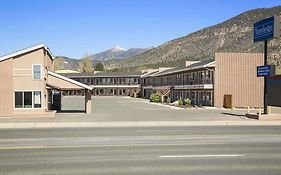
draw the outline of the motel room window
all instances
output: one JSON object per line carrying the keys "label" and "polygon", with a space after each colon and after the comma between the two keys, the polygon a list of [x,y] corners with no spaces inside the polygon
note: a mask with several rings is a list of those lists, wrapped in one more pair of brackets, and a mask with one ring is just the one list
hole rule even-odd
{"label": "motel room window", "polygon": [[36,64],[34,65],[33,66],[33,79],[36,80],[41,80],[42,79],[41,74],[42,76],[41,69],[41,65],[37,64]]}

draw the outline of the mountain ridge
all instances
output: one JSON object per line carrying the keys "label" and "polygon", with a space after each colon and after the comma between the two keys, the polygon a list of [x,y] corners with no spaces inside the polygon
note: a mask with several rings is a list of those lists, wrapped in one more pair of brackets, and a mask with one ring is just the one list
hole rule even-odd
{"label": "mountain ridge", "polygon": [[[153,48],[135,56],[133,58],[120,61],[113,64],[107,64],[106,67],[110,69],[114,68],[133,69],[131,70],[142,68],[154,68],[160,66],[173,66],[177,64],[182,64],[186,61],[199,60],[204,60],[214,58],[214,52],[244,52],[248,53],[255,52],[263,52],[263,42],[253,43],[252,34],[252,27],[254,23],[267,17],[281,14],[281,6],[277,6],[270,8],[260,8],[247,11],[222,22],[202,29],[194,32],[182,37],[170,40],[155,48]],[[269,63],[277,65],[281,65],[280,56],[281,58],[281,38],[270,40],[268,49]]]}
{"label": "mountain ridge", "polygon": [[[148,49],[144,48],[135,48],[125,49],[117,45],[112,48],[106,50],[95,54],[87,55],[92,61],[94,65],[98,63],[112,63],[116,61],[117,60],[127,59],[131,58],[136,55],[142,53]],[[80,59],[70,58],[66,56],[56,56],[56,60],[61,59],[59,64],[63,64],[60,66],[60,69],[66,69],[77,70],[80,62],[82,58]]]}
{"label": "mountain ridge", "polygon": [[115,60],[129,59],[133,57],[138,54],[142,53],[148,49],[138,48],[134,48],[126,49],[119,47],[121,46],[116,46],[112,48],[95,54],[91,55],[94,63],[97,62],[101,62],[103,63],[108,61]]}

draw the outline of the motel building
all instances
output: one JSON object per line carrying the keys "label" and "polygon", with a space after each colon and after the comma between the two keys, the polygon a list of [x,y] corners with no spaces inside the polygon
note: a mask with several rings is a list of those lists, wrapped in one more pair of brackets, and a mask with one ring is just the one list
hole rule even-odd
{"label": "motel building", "polygon": [[[148,70],[143,73],[102,72],[86,73],[77,73],[59,74],[54,72],[53,67],[54,57],[48,48],[43,43],[35,46],[28,48],[0,57],[0,117],[19,116],[55,116],[55,113],[60,110],[62,95],[79,95],[85,97],[85,113],[91,113],[91,96],[130,96],[135,97],[139,96],[148,100],[152,93],[157,93],[161,94],[164,101],[169,99],[172,102],[187,98],[191,99],[192,105],[201,106],[206,106],[225,107],[229,108],[236,107],[250,107],[263,108],[263,103],[264,83],[263,78],[257,76],[257,66],[263,65],[264,53],[216,53],[214,59],[202,61],[189,61],[183,66],[172,68],[161,68],[154,70]],[[268,77],[268,105],[281,107],[281,95],[280,91],[281,85],[281,75]]]}
{"label": "motel building", "polygon": [[170,69],[161,69],[149,72],[143,75],[142,76],[142,84],[141,93],[143,98],[149,98],[151,94],[157,92],[163,95],[162,99],[166,100],[168,99],[172,102],[176,101],[181,98],[181,99],[190,98],[192,105],[203,106],[225,107],[229,108],[236,107],[263,107],[263,79],[257,76],[257,71],[256,73],[257,66],[263,65],[263,53],[215,53],[215,59],[212,59],[204,61],[187,61],[185,66],[177,67]]}
{"label": "motel building", "polygon": [[168,97],[170,102],[176,101],[180,98],[185,99],[190,98],[193,105],[212,106],[214,101],[212,100],[213,94],[214,64],[214,60],[209,60],[205,61],[187,61],[185,66],[167,69],[159,69],[158,71],[152,72],[142,76],[143,80],[143,86],[142,91],[143,97],[148,98],[152,95],[150,94],[157,92],[165,96],[165,100],[166,102]]}
{"label": "motel building", "polygon": [[57,110],[53,110],[56,105],[60,106],[61,100],[61,96],[54,96],[58,93],[65,90],[83,90],[85,98],[85,113],[91,113],[91,95],[92,87],[68,78],[64,76],[54,73],[53,66],[54,57],[48,48],[44,44],[40,44],[0,57],[0,117],[19,116],[36,116],[41,115],[54,116]]}
{"label": "motel building", "polygon": [[[139,96],[148,100],[152,93],[157,93],[161,94],[164,101],[170,100],[171,103],[181,98],[183,99],[187,98],[191,99],[192,105],[199,106],[210,106],[231,108],[234,107],[243,108],[252,107],[259,108],[263,107],[263,89],[264,83],[263,78],[257,76],[257,66],[263,65],[264,53],[216,53],[215,58],[203,61],[189,61],[183,66],[172,68],[163,68],[147,70],[143,73],[121,72],[105,72],[83,73],[79,73],[61,74],[61,75],[82,83],[87,85],[93,88],[92,96]],[[274,98],[279,94],[277,90],[279,86],[275,84],[280,82],[278,78],[270,78],[270,83],[274,88],[270,86],[269,100],[273,102],[269,105],[274,105],[279,100]],[[79,90],[67,90],[62,93],[65,95],[84,95],[84,89]]]}
{"label": "motel building", "polygon": [[[62,75],[92,87],[93,88],[92,95],[97,96],[128,96],[137,97],[140,92],[140,84],[142,72],[111,72],[99,71],[101,72],[85,73],[68,73],[62,74]],[[84,90],[70,90],[62,92],[65,95],[84,95]]]}

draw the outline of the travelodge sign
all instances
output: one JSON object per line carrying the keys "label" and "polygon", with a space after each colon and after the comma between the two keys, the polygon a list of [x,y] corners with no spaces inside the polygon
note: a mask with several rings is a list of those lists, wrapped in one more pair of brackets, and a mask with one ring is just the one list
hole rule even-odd
{"label": "travelodge sign", "polygon": [[254,42],[264,41],[272,38],[280,36],[280,16],[272,16],[274,17],[267,18],[258,22],[254,24],[253,35],[254,33]]}

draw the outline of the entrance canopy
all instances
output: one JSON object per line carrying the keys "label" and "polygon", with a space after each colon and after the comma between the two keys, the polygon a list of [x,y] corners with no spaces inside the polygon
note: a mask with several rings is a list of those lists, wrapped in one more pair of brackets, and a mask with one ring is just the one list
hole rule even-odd
{"label": "entrance canopy", "polygon": [[48,71],[48,77],[47,84],[47,88],[51,89],[62,90],[85,90],[85,111],[86,113],[90,113],[91,111],[91,92],[93,88],[92,87],[79,82],[74,80],[58,74],[51,71]]}
{"label": "entrance canopy", "polygon": [[48,71],[48,79],[47,84],[49,87],[61,90],[79,90],[83,89],[92,91],[93,88],[92,87],[79,82],[61,75],[58,74],[50,71]]}

